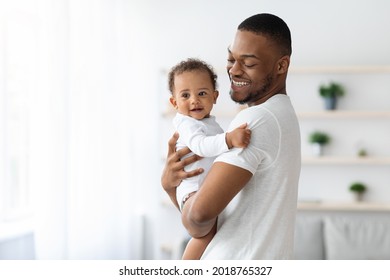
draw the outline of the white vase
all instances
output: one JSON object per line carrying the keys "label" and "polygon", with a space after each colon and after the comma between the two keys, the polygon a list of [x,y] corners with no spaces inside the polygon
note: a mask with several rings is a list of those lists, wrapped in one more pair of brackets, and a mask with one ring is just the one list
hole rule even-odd
{"label": "white vase", "polygon": [[313,156],[317,156],[318,157],[323,155],[323,146],[321,144],[317,143],[313,143],[312,146],[312,152]]}
{"label": "white vase", "polygon": [[354,201],[357,202],[362,202],[363,200],[363,193],[361,192],[353,192],[354,197]]}

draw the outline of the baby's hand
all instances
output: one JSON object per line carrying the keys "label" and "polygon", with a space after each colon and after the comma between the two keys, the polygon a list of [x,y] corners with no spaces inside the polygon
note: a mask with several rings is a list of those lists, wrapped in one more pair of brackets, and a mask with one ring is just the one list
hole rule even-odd
{"label": "baby's hand", "polygon": [[229,149],[234,148],[232,147],[241,148],[245,148],[249,145],[251,136],[251,130],[247,128],[247,123],[243,124],[237,128],[230,132],[226,133],[226,142],[227,144]]}

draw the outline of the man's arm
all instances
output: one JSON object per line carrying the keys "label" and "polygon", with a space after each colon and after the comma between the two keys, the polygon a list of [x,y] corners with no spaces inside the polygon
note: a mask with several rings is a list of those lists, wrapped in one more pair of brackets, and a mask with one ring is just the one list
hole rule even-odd
{"label": "man's arm", "polygon": [[217,217],[225,208],[234,197],[239,193],[252,177],[252,173],[245,169],[236,166],[221,162],[214,163],[200,189],[191,198],[186,201],[182,214],[182,222],[192,237],[201,237],[210,232],[215,222]]}
{"label": "man's arm", "polygon": [[183,179],[189,178],[201,174],[204,170],[200,168],[200,169],[193,170],[188,172],[184,171],[184,167],[200,159],[200,157],[196,155],[191,156],[182,160],[180,160],[182,157],[190,153],[190,149],[186,148],[181,149],[178,151],[176,151],[176,143],[179,137],[178,133],[175,133],[169,141],[168,144],[168,151],[167,158],[163,172],[161,178],[161,183],[163,187],[176,207],[179,209],[179,206],[176,197],[176,189],[180,184]]}

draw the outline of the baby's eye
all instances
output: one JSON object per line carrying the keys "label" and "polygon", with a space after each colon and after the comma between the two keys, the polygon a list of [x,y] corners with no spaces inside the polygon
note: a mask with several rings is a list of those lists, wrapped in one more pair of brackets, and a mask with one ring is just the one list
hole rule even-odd
{"label": "baby's eye", "polygon": [[191,96],[189,95],[191,94],[187,93],[183,92],[185,93],[181,93],[181,98],[188,98]]}
{"label": "baby's eye", "polygon": [[199,96],[203,96],[207,95],[207,92],[206,91],[202,91],[198,93]]}

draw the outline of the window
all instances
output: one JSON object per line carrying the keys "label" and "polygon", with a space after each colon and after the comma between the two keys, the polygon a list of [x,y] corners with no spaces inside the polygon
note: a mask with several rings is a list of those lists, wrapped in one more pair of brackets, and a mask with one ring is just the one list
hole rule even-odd
{"label": "window", "polygon": [[16,9],[5,10],[9,13],[4,13],[4,17],[0,19],[2,28],[0,30],[0,77],[2,81],[0,91],[0,166],[0,223],[9,222],[25,218],[31,214],[31,195],[28,177],[29,177],[29,105],[34,92],[34,86],[37,61],[38,38],[36,21],[33,16]]}

